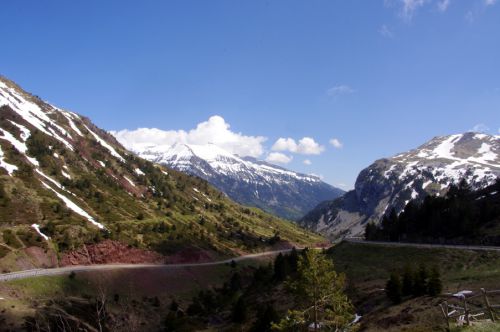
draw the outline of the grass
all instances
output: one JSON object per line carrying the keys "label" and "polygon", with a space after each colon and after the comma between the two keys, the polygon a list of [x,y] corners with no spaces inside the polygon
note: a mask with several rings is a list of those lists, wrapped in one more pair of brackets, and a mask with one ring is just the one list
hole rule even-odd
{"label": "grass", "polygon": [[496,332],[500,331],[500,324],[498,323],[493,323],[489,322],[491,323],[484,323],[468,327],[452,327],[449,332]]}
{"label": "grass", "polygon": [[[427,267],[436,266],[441,271],[444,288],[443,292],[454,292],[465,289],[477,291],[481,288],[492,289],[500,289],[500,253],[496,252],[474,251],[450,249],[437,249],[406,247],[394,247],[366,244],[342,243],[327,252],[333,260],[337,270],[346,274],[348,281],[348,292],[360,314],[363,315],[362,323],[364,328],[369,331],[444,331],[444,321],[438,307],[443,298],[424,297],[409,299],[398,305],[392,305],[385,296],[384,287],[390,273],[394,271],[402,271],[406,265],[417,267],[424,263]],[[490,331],[499,331],[494,329]]]}
{"label": "grass", "polygon": [[434,248],[394,247],[387,247],[378,245],[343,243],[329,250],[337,270],[345,272],[350,279],[358,283],[387,279],[389,274],[394,271],[400,271],[407,265],[415,267],[424,264],[428,267],[435,266],[439,268],[447,287],[462,285],[482,285],[487,288],[491,286],[500,286],[500,253],[496,252],[476,251]]}

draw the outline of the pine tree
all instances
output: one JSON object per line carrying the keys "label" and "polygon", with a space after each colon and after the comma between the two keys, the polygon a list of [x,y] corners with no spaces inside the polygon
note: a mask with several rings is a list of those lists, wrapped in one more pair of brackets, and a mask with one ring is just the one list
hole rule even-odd
{"label": "pine tree", "polygon": [[234,293],[242,289],[241,275],[237,272],[233,274],[230,280],[230,286],[229,284],[230,290],[230,291]]}
{"label": "pine tree", "polygon": [[286,278],[289,274],[291,269],[289,263],[288,259],[286,258],[280,253],[276,258],[274,264],[274,279],[277,281],[282,281],[286,279]]}
{"label": "pine tree", "polygon": [[232,321],[236,323],[242,323],[246,320],[247,316],[247,307],[245,302],[242,296],[240,296],[237,301],[233,307],[232,312]]}
{"label": "pine tree", "polygon": [[396,273],[392,273],[389,280],[387,281],[386,285],[386,289],[385,289],[387,297],[395,304],[397,304],[401,302],[402,291],[402,287],[400,277]]}
{"label": "pine tree", "polygon": [[430,273],[430,277],[428,283],[428,294],[431,296],[436,296],[440,294],[442,290],[442,283],[439,271],[435,266]]}
{"label": "pine tree", "polygon": [[414,274],[410,267],[406,266],[404,270],[402,281],[402,295],[404,296],[408,296],[412,295],[413,291],[414,283]]}
{"label": "pine tree", "polygon": [[420,265],[419,270],[415,273],[414,278],[414,280],[413,295],[417,296],[421,296],[426,294],[427,292],[427,281],[428,275],[426,267],[424,265]]}
{"label": "pine tree", "polygon": [[257,318],[254,324],[251,329],[252,332],[267,332],[271,331],[271,327],[272,323],[278,321],[278,315],[273,305],[272,304],[268,304],[257,312]]}
{"label": "pine tree", "polygon": [[290,315],[301,318],[294,321],[288,319],[284,319],[274,326],[278,330],[289,330],[292,324],[296,328],[313,325],[316,331],[320,325],[333,330],[344,327],[352,320],[353,314],[353,309],[352,305],[347,297],[344,293],[345,279],[344,275],[338,274],[334,269],[333,263],[325,255],[314,250],[310,250],[299,258],[297,277],[293,280],[287,283],[288,288],[297,298],[297,303],[304,305],[291,311]]}
{"label": "pine tree", "polygon": [[297,272],[298,265],[299,255],[295,247],[293,247],[288,257],[290,269],[293,273]]}

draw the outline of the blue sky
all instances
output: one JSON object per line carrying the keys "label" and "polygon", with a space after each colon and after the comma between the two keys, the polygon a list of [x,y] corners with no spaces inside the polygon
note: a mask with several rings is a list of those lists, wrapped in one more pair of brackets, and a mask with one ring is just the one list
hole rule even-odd
{"label": "blue sky", "polygon": [[[181,133],[202,126],[208,135],[219,127],[209,125],[216,122],[231,138],[260,146],[260,157],[284,161],[283,155],[293,159],[284,166],[294,170],[322,175],[327,182],[351,188],[359,171],[376,159],[413,148],[436,136],[466,131],[475,128],[497,135],[500,125],[500,1],[486,0],[405,0],[341,1],[323,0],[241,1],[237,0],[161,1],[5,1],[0,11],[1,46],[0,53],[0,73],[21,84],[24,88],[57,105],[90,117],[99,126],[108,130],[154,128]],[[343,145],[339,149],[328,142],[335,138]],[[315,145],[310,141],[298,142],[305,137],[312,138]]]}

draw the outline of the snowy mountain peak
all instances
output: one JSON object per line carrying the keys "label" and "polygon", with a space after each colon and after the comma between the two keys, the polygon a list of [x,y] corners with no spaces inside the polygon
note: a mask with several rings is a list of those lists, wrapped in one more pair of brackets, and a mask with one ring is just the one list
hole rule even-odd
{"label": "snowy mountain peak", "polygon": [[479,133],[468,132],[468,133],[437,137],[417,148],[406,153],[400,154],[388,159],[395,163],[384,173],[387,178],[395,172],[402,179],[413,176],[426,170],[434,175],[429,180],[441,184],[444,188],[465,178],[474,187],[483,187],[494,182],[500,170],[500,137]]}
{"label": "snowy mountain peak", "polygon": [[169,146],[164,145],[144,147],[130,146],[138,156],[149,160],[205,179],[213,184],[232,198],[241,203],[256,206],[277,214],[283,217],[297,219],[321,201],[338,197],[342,191],[325,183],[318,177],[294,172],[272,164],[249,157],[243,157],[233,154],[214,144],[199,145],[179,143]]}
{"label": "snowy mountain peak", "polygon": [[303,224],[326,233],[339,235],[348,233],[359,234],[364,231],[364,225],[369,221],[378,222],[384,215],[392,210],[399,212],[403,211],[409,201],[414,200],[420,201],[428,195],[443,195],[451,185],[458,185],[462,180],[466,180],[473,189],[480,189],[492,184],[500,177],[500,137],[481,133],[467,132],[467,133],[436,137],[415,149],[391,157],[378,160],[360,172],[353,191],[347,193],[343,198],[318,207],[302,219]]}

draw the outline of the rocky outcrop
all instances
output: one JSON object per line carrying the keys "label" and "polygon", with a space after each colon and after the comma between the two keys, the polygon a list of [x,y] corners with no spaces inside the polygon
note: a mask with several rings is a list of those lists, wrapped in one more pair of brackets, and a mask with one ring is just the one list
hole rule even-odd
{"label": "rocky outcrop", "polygon": [[322,203],[306,215],[300,222],[304,226],[335,238],[350,235],[362,235],[367,222],[372,221],[376,223],[380,221],[385,214],[393,210],[397,213],[402,212],[410,200],[422,201],[427,195],[443,195],[452,184],[458,185],[461,180],[466,180],[474,190],[483,188],[495,182],[500,175],[500,136],[494,136],[476,133],[466,133],[454,135],[437,137],[416,149],[389,158],[377,160],[373,164],[361,171],[357,178],[354,189],[338,199]]}

